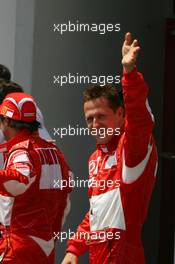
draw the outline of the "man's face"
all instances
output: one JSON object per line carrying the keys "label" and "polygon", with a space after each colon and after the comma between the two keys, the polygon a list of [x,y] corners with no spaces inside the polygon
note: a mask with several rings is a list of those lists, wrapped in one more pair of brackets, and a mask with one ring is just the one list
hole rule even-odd
{"label": "man's face", "polygon": [[3,133],[4,131],[4,130],[6,126],[6,124],[4,124],[4,121],[0,120],[0,128]]}
{"label": "man's face", "polygon": [[9,122],[7,118],[5,118],[2,122],[0,119],[0,129],[4,136],[6,140],[8,140],[12,137],[10,137],[12,128],[9,126]]}
{"label": "man's face", "polygon": [[[115,113],[110,107],[107,98],[106,98],[102,96],[98,98],[93,100],[90,100],[84,103],[84,109],[85,117],[87,124],[88,128],[91,130],[91,134],[95,136],[98,144],[104,144],[108,143],[116,132],[116,129],[122,127],[124,123],[124,111],[122,107],[118,107]],[[95,130],[99,132],[95,133]]]}

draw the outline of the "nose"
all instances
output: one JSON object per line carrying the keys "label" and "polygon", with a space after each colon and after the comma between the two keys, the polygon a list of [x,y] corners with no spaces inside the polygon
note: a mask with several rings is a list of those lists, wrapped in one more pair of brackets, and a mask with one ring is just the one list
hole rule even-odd
{"label": "nose", "polygon": [[96,118],[94,118],[93,121],[92,127],[95,128],[99,128],[100,126],[99,120]]}

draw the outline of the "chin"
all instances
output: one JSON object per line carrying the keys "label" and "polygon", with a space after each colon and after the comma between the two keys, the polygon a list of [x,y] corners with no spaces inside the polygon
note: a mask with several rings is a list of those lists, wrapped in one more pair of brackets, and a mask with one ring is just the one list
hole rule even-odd
{"label": "chin", "polygon": [[101,137],[96,137],[96,140],[97,144],[106,144],[111,140],[113,136],[107,136],[109,137],[99,138]]}

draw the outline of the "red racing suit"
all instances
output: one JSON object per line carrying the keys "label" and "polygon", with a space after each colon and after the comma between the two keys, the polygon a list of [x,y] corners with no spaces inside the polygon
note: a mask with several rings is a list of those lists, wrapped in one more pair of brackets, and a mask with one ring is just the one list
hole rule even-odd
{"label": "red racing suit", "polygon": [[122,82],[125,110],[125,124],[119,136],[114,136],[108,144],[102,145],[97,145],[97,149],[91,156],[89,162],[89,189],[88,191],[90,203],[90,209],[82,222],[78,227],[77,232],[68,242],[67,252],[72,252],[78,256],[89,249],[90,264],[144,264],[145,262],[143,249],[141,239],[141,230],[146,217],[149,203],[155,180],[157,168],[157,153],[155,143],[152,135],[152,131],[154,124],[154,118],[152,114],[147,100],[148,88],[142,76],[135,68],[131,73],[123,75]]}
{"label": "red racing suit", "polygon": [[69,169],[63,155],[55,145],[40,138],[37,133],[31,133],[25,129],[13,138],[0,146],[0,151],[4,153],[5,157],[5,162],[4,169],[0,171],[0,229],[1,233],[0,244],[0,263],[21,264],[54,264],[54,236],[60,231],[65,207],[66,208],[68,192],[70,193],[69,184],[63,189],[59,188],[62,180],[69,182]]}

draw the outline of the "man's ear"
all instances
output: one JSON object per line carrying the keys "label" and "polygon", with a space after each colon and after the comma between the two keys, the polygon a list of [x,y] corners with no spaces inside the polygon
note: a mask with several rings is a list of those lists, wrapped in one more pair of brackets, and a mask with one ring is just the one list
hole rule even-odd
{"label": "man's ear", "polygon": [[119,106],[116,111],[119,117],[123,117],[124,119],[125,115],[125,112],[123,107],[121,106]]}
{"label": "man's ear", "polygon": [[9,126],[9,118],[7,118],[5,117],[3,121],[3,125],[8,126]]}

